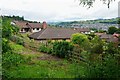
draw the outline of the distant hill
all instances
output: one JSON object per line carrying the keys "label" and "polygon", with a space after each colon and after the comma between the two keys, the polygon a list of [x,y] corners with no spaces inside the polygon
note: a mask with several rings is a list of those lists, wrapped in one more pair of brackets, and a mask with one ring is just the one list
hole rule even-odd
{"label": "distant hill", "polygon": [[103,19],[89,20],[83,21],[79,21],[65,22],[51,22],[50,25],[54,25],[59,27],[60,26],[65,27],[69,27],[73,24],[78,24],[80,25],[85,24],[83,25],[88,24],[99,24],[97,23],[101,24],[99,23],[104,24],[110,24],[108,25],[113,24],[117,24],[118,22],[118,18],[114,18],[110,19]]}

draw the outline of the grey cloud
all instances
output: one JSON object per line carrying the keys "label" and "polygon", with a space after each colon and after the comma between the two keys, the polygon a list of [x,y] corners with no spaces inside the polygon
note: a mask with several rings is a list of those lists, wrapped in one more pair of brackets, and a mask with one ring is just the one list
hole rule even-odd
{"label": "grey cloud", "polygon": [[[77,2],[73,0],[50,0],[52,1],[43,0],[45,1],[41,0],[20,0],[18,1],[19,5],[17,5],[17,0],[10,0],[13,2],[11,2],[6,6],[5,2],[8,2],[8,0],[2,0],[2,2],[0,3],[1,10],[2,8],[2,14],[5,15],[5,14],[8,15],[15,15],[24,16],[26,20],[27,19],[29,20],[46,21],[59,21],[74,20],[91,19],[99,18],[116,17],[117,17],[118,10],[117,7],[118,7],[117,5],[118,3],[116,2],[111,4],[111,6],[109,10],[106,5],[104,6],[101,4],[95,3],[95,6],[94,7],[90,9],[86,9],[85,7],[79,6],[78,2]],[[13,4],[16,2],[16,5]],[[1,7],[1,4],[3,5]],[[2,4],[2,3],[4,3],[4,4]]]}

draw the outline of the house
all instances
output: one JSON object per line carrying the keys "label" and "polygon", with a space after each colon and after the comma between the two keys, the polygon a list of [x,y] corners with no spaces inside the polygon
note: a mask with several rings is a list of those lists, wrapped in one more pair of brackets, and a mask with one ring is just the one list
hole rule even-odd
{"label": "house", "polygon": [[[34,33],[29,36],[31,39],[40,40],[70,40],[72,34],[77,33],[81,33],[82,30],[80,29],[64,28],[52,28],[49,27],[45,28],[42,30],[38,32]],[[86,32],[88,32],[84,30],[83,33]]]}
{"label": "house", "polygon": [[118,38],[120,37],[120,34],[115,33],[112,35]]}
{"label": "house", "polygon": [[26,32],[29,32],[30,30],[29,26],[27,26],[27,22],[23,21],[13,21],[12,24],[17,26],[18,28],[19,26],[20,31],[18,32],[24,32],[22,33]]}
{"label": "house", "polygon": [[41,24],[42,23],[36,23],[32,22],[32,23],[25,21],[14,21],[10,23],[13,25],[15,25],[20,28],[20,31],[19,32],[23,33],[28,32],[32,32],[32,33],[41,31],[43,29],[47,27],[47,23],[45,21]]}
{"label": "house", "polygon": [[102,34],[101,36],[100,34],[100,39],[102,39],[108,42],[112,42],[117,43],[118,42],[118,38],[110,34]]}
{"label": "house", "polygon": [[37,32],[41,31],[42,27],[43,26],[39,23],[27,23],[27,27],[28,25],[30,29],[30,32],[34,32],[32,33]]}
{"label": "house", "polygon": [[107,34],[105,33],[95,33],[95,35],[100,36],[104,34]]}
{"label": "house", "polygon": [[96,33],[94,34],[100,37],[100,39],[102,39],[108,42],[112,42],[117,43],[119,41],[118,38],[119,35],[115,33],[116,34],[110,35],[112,34],[100,33]]}
{"label": "house", "polygon": [[89,28],[74,28],[74,30],[76,30],[81,33],[86,34],[90,34],[90,32],[91,32]]}

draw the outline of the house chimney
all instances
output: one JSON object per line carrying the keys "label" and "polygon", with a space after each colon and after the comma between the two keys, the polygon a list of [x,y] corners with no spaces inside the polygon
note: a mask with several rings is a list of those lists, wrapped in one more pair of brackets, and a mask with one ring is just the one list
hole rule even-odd
{"label": "house chimney", "polygon": [[47,23],[44,21],[42,24],[42,28],[44,29],[47,28]]}

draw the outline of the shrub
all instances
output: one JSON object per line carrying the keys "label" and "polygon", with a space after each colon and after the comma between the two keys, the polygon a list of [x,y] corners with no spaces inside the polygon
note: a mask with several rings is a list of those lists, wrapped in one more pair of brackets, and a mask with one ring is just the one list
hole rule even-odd
{"label": "shrub", "polygon": [[24,42],[22,38],[17,38],[17,39],[16,43],[24,46]]}
{"label": "shrub", "polygon": [[49,53],[49,54],[52,53],[52,48],[49,46],[44,45],[46,44],[40,44],[39,50],[40,52]]}
{"label": "shrub", "polygon": [[10,69],[14,68],[12,67],[17,67],[22,64],[28,63],[32,60],[30,58],[26,58],[19,54],[11,52],[7,52],[3,54],[2,57],[2,75],[3,79],[7,80],[5,79],[8,78],[12,78],[10,75],[9,70],[10,72]]}
{"label": "shrub", "polygon": [[89,40],[88,39],[86,35],[78,33],[74,34],[73,34],[71,38],[72,42],[75,44],[81,45],[85,43],[87,43],[85,42]]}
{"label": "shrub", "polygon": [[109,26],[108,33],[111,34],[115,34],[113,33],[117,32],[118,29],[116,27],[112,26],[110,28]]}
{"label": "shrub", "polygon": [[8,45],[9,41],[5,38],[2,38],[2,53],[6,53],[6,52],[11,50],[9,43]]}
{"label": "shrub", "polygon": [[116,45],[115,47],[115,44],[111,42],[107,44],[107,46],[106,53],[113,54],[119,54],[120,52],[119,51],[119,47],[118,49]]}
{"label": "shrub", "polygon": [[90,62],[90,65],[88,65],[89,69],[88,71],[91,71],[85,74],[88,74],[88,77],[93,78],[116,78],[120,77],[120,65],[118,64],[118,60],[115,58],[116,57],[110,54],[103,54],[105,55],[99,58],[95,61],[94,62]]}
{"label": "shrub", "polygon": [[18,44],[23,45],[24,47],[24,42],[23,38],[20,37],[15,35],[13,37],[12,35],[10,39]]}
{"label": "shrub", "polygon": [[91,53],[93,53],[102,54],[104,51],[105,42],[102,40],[97,36],[95,36],[91,41],[91,51],[90,49]]}
{"label": "shrub", "polygon": [[39,51],[42,52],[47,52],[47,48],[46,48],[45,44],[41,44],[39,48]]}
{"label": "shrub", "polygon": [[73,49],[73,45],[69,43],[71,42],[69,42],[63,41],[59,42],[57,41],[53,43],[53,54],[57,55],[59,57],[64,58],[68,56],[72,51]]}
{"label": "shrub", "polygon": [[2,64],[4,68],[10,68],[10,67],[19,65],[20,63],[24,63],[26,61],[23,57],[22,55],[15,53],[11,52],[7,52],[3,54],[2,57]]}
{"label": "shrub", "polygon": [[89,50],[90,46],[90,43],[87,35],[79,33],[76,33],[72,35],[71,39],[74,44],[78,44],[78,45],[82,47],[80,48],[83,48],[85,50]]}
{"label": "shrub", "polygon": [[47,53],[50,54],[52,53],[52,49],[51,48],[47,48]]}

